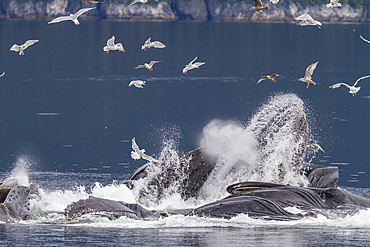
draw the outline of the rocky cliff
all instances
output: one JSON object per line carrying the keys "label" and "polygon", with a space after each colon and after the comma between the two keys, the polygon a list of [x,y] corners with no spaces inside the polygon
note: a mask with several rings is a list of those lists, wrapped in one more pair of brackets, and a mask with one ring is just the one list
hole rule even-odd
{"label": "rocky cliff", "polygon": [[325,7],[326,1],[324,0],[322,4],[310,5],[303,5],[297,2],[286,0],[282,0],[275,5],[266,0],[263,2],[270,8],[262,14],[249,10],[252,6],[253,0],[235,0],[231,1],[223,0],[159,0],[159,3],[149,0],[149,4],[136,4],[128,8],[127,6],[132,0],[106,0],[101,4],[93,4],[85,5],[79,0],[0,0],[0,18],[51,18],[62,15],[73,13],[79,9],[88,6],[95,6],[98,8],[83,15],[86,17],[95,18],[137,19],[198,20],[229,20],[252,21],[291,21],[295,17],[304,13],[308,13],[320,21],[332,21],[365,22],[370,21],[369,10],[370,4],[353,7],[346,3],[340,8],[335,8],[330,11]]}

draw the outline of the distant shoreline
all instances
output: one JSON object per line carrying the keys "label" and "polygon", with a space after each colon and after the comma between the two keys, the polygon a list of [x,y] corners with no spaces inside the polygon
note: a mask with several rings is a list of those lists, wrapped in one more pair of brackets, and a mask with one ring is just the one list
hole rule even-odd
{"label": "distant shoreline", "polygon": [[224,21],[247,22],[251,21],[286,22],[294,21],[294,18],[305,13],[309,14],[321,22],[344,23],[351,23],[358,22],[363,23],[370,22],[370,3],[366,5],[352,6],[347,3],[342,3],[342,7],[329,9],[325,6],[328,1],[323,0],[323,4],[309,5],[302,5],[298,2],[291,2],[288,0],[281,0],[275,5],[266,0],[262,2],[270,8],[261,14],[249,9],[253,6],[253,1],[199,0],[159,0],[159,4],[151,0],[149,4],[136,4],[130,7],[126,7],[132,0],[108,1],[108,0],[101,4],[93,4],[85,5],[79,0],[47,0],[41,1],[25,0],[22,2],[15,0],[0,0],[0,19],[49,19],[64,15],[77,12],[80,8],[93,7],[97,8],[83,15],[84,18],[116,20],[168,20],[172,21],[177,20],[184,21],[188,20],[195,21]]}

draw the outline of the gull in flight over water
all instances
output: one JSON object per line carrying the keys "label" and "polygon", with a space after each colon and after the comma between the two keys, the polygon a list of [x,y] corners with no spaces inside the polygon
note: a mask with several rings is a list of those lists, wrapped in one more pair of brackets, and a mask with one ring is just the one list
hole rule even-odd
{"label": "gull in flight over water", "polygon": [[131,155],[132,159],[136,160],[141,158],[146,160],[148,161],[155,162],[159,162],[158,160],[150,156],[145,154],[145,149],[140,149],[136,142],[135,137],[132,140],[132,147],[133,151],[131,151]]}
{"label": "gull in flight over water", "polygon": [[250,8],[250,10],[252,10],[256,11],[260,13],[263,13],[262,9],[263,10],[267,10],[268,8],[267,6],[263,6],[263,4],[261,0],[254,0],[255,6]]}
{"label": "gull in flight over water", "polygon": [[96,8],[97,7],[93,7],[91,8],[85,8],[81,9],[74,14],[70,14],[69,16],[64,16],[58,17],[54,19],[53,20],[48,22],[48,24],[57,23],[64,21],[68,21],[69,20],[74,22],[76,26],[80,24],[77,18],[81,15],[88,11],[89,11]]}
{"label": "gull in flight over water", "polygon": [[11,51],[19,52],[19,55],[24,55],[24,50],[30,46],[40,41],[38,40],[29,40],[24,43],[25,44],[19,45],[15,44],[10,48],[10,52]]}
{"label": "gull in flight over water", "polygon": [[146,51],[148,49],[152,47],[155,48],[165,48],[166,46],[162,43],[158,41],[155,41],[151,42],[151,36],[149,39],[145,41],[144,45],[142,46],[142,50]]}
{"label": "gull in flight over water", "polygon": [[122,44],[120,43],[115,44],[114,41],[115,43],[115,37],[114,35],[109,39],[107,40],[107,44],[108,45],[104,46],[103,51],[104,51],[108,54],[110,50],[116,50],[120,51],[125,52],[125,51]]}
{"label": "gull in flight over water", "polygon": [[316,143],[311,143],[313,144],[309,144],[308,143],[307,148],[312,148],[316,147],[324,153],[326,152],[321,148],[321,146],[320,145]]}
{"label": "gull in flight over water", "polygon": [[195,69],[195,68],[199,69],[199,65],[200,66],[205,64],[205,62],[195,62],[194,64],[194,62],[197,58],[196,56],[188,65],[187,64],[183,70],[183,73],[186,74],[187,74],[187,71],[190,70]]}
{"label": "gull in flight over water", "polygon": [[82,2],[86,4],[87,6],[88,2],[95,3],[104,3],[99,0],[82,0]]}
{"label": "gull in flight over water", "polygon": [[332,8],[337,7],[342,7],[341,3],[339,3],[339,0],[330,0],[330,4],[329,2],[326,6],[331,11]]}
{"label": "gull in flight over water", "polygon": [[366,39],[361,35],[360,34],[360,38],[364,41],[368,43],[370,43],[370,41]]}
{"label": "gull in flight over water", "polygon": [[1,77],[3,77],[5,74],[5,70],[0,76]]}
{"label": "gull in flight over water", "polygon": [[274,73],[275,74],[264,76],[262,76],[258,79],[257,84],[258,84],[262,81],[266,79],[267,79],[273,82],[273,83],[276,82],[275,78],[279,76],[281,76],[281,75]]}
{"label": "gull in flight over water", "polygon": [[149,65],[148,63],[144,63],[144,65],[139,65],[134,68],[135,69],[145,68],[149,70],[150,71],[151,71],[154,69],[152,68],[154,64],[162,62],[160,61],[150,61]]}
{"label": "gull in flight over water", "polygon": [[307,88],[308,88],[311,82],[314,86],[315,85],[317,84],[313,81],[312,81],[311,77],[318,63],[318,61],[308,66],[306,70],[305,75],[303,78],[298,79],[298,81],[306,82],[307,84]]}
{"label": "gull in flight over water", "polygon": [[[134,0],[126,7],[129,7],[137,3],[148,3],[148,0]],[[159,1],[157,0],[153,0],[157,2]]]}
{"label": "gull in flight over water", "polygon": [[311,16],[307,14],[303,14],[303,15],[296,17],[295,20],[301,21],[296,25],[304,26],[311,25],[315,25],[320,29],[321,29],[322,23],[321,23],[318,21],[314,20]]}
{"label": "gull in flight over water", "polygon": [[370,76],[370,75],[366,75],[368,76],[364,76],[356,80],[353,86],[349,86],[348,84],[344,83],[339,83],[329,86],[329,88],[333,89],[338,88],[343,85],[347,87],[348,89],[349,87],[349,93],[351,93],[353,97],[354,96],[355,96],[360,89],[362,87],[356,87],[357,83],[361,80],[367,78],[369,78]]}
{"label": "gull in flight over water", "polygon": [[139,88],[143,88],[143,85],[146,85],[145,82],[146,84],[146,81],[138,80],[134,80],[130,82],[128,86],[130,87],[134,85],[135,87]]}

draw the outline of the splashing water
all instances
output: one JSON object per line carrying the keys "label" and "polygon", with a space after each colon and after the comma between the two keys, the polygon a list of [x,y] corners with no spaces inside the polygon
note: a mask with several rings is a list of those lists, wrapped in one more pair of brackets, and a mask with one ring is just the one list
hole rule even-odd
{"label": "splashing water", "polygon": [[31,158],[27,156],[22,156],[17,159],[17,160],[12,171],[11,172],[8,178],[5,179],[3,183],[5,185],[13,186],[17,185],[28,186],[30,185],[29,178],[29,170],[33,162]]}
{"label": "splashing water", "polygon": [[303,101],[297,96],[293,94],[286,94],[272,97],[258,109],[246,127],[236,122],[215,120],[208,124],[203,131],[203,138],[201,143],[209,154],[218,157],[217,165],[201,189],[201,198],[208,200],[214,200],[226,195],[226,187],[232,184],[240,182],[251,181],[271,182],[278,183],[296,185],[307,185],[308,183],[305,177],[298,174],[299,165],[302,163],[306,145],[308,132],[307,122],[305,118]]}

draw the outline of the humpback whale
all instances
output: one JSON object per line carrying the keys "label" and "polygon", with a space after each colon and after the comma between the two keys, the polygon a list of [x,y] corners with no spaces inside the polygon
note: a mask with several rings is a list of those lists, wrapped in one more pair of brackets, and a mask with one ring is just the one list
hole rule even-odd
{"label": "humpback whale", "polygon": [[[258,109],[245,130],[251,132],[256,141],[256,152],[259,156],[257,164],[245,164],[245,167],[254,167],[252,172],[261,177],[266,173],[277,173],[273,182],[280,183],[289,183],[284,181],[286,173],[292,170],[298,174],[309,174],[305,170],[313,170],[303,163],[308,140],[309,130],[302,100],[297,96],[293,94],[286,94],[273,97]],[[147,184],[139,189],[140,196],[139,201],[143,202],[150,194],[150,200],[160,200],[163,196],[174,192],[180,194],[184,200],[191,198],[197,198],[201,189],[215,169],[225,164],[220,164],[220,158],[218,154],[214,154],[209,152],[206,147],[201,147],[179,156],[178,160],[169,162],[165,160],[160,160],[157,162],[149,162],[144,165],[133,172],[129,179],[123,182],[128,185],[129,188],[134,189],[136,181],[140,180]],[[276,153],[281,152],[276,150],[276,146],[280,146],[279,139],[291,144],[283,154],[284,160],[276,159]],[[275,163],[273,170],[271,172],[271,163]],[[311,182],[318,184],[313,177]],[[217,177],[214,182],[219,182]],[[269,162],[269,166],[265,165]]]}
{"label": "humpback whale", "polygon": [[38,193],[37,187],[32,184],[30,186],[26,186],[16,185],[12,187],[6,186],[0,186],[0,222],[16,222],[20,220],[26,220],[31,219],[31,215],[29,205],[30,205],[29,201],[31,196]]}
{"label": "humpback whale", "polygon": [[[326,215],[327,210],[339,214],[343,214],[352,213],[362,209],[370,207],[370,200],[365,198],[360,197],[349,192],[335,187],[327,188],[315,188],[283,185],[271,183],[257,182],[245,182],[229,186],[227,190],[231,195],[227,197],[200,207],[193,210],[189,215],[195,215],[204,217],[225,218],[229,219],[240,214],[246,214],[253,218],[260,218],[272,220],[290,220],[299,219],[305,216],[309,216],[314,213],[320,213]],[[288,212],[283,208],[292,207],[292,206],[302,210],[306,210],[305,214],[296,214]]]}

